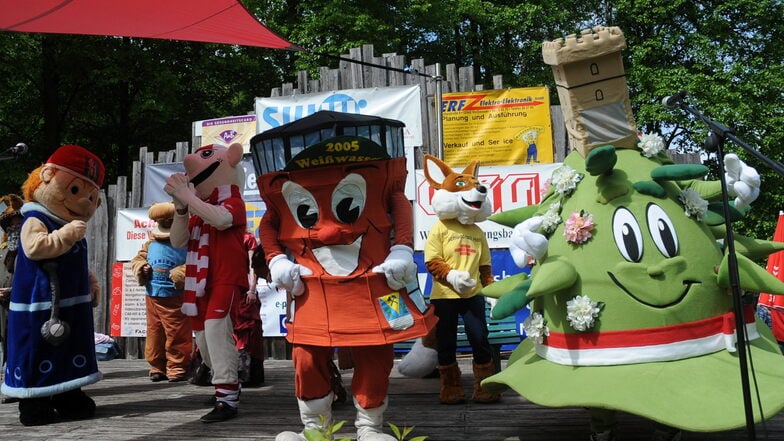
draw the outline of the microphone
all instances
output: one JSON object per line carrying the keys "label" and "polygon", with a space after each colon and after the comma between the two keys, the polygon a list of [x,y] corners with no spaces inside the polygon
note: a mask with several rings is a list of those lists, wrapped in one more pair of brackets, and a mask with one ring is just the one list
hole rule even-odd
{"label": "microphone", "polygon": [[664,97],[662,100],[662,105],[667,108],[673,108],[677,107],[681,102],[688,94],[685,90],[682,90],[677,93],[673,95]]}
{"label": "microphone", "polygon": [[28,150],[28,146],[24,143],[19,142],[21,143],[18,143],[14,146],[9,149],[12,154],[16,155],[20,155],[25,154]]}

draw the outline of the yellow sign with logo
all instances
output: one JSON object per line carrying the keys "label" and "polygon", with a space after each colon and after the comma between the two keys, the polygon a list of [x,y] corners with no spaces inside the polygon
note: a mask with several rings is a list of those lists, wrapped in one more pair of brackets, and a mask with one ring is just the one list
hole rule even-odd
{"label": "yellow sign with logo", "polygon": [[502,165],[554,163],[554,153],[550,112],[549,92],[547,87],[533,87],[498,90],[443,94],[442,101],[444,155],[443,160],[452,167],[464,166],[478,159],[482,165]]}

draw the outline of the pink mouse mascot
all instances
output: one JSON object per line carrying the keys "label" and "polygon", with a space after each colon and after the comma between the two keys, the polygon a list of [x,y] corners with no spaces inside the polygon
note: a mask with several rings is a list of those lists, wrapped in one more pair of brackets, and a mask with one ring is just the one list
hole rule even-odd
{"label": "pink mouse mascot", "polygon": [[174,247],[187,247],[185,288],[182,311],[193,318],[192,323],[197,345],[205,363],[212,371],[212,382],[215,388],[215,403],[212,411],[201,417],[201,421],[208,423],[224,421],[236,417],[239,403],[238,354],[233,337],[233,326],[230,316],[232,299],[245,293],[248,289],[247,269],[249,262],[243,240],[246,227],[246,211],[240,188],[244,180],[244,172],[240,164],[243,152],[242,145],[234,143],[228,147],[217,145],[202,146],[184,158],[185,174],[177,173],[168,178],[164,189],[173,199],[176,211],[170,234],[170,241]]}

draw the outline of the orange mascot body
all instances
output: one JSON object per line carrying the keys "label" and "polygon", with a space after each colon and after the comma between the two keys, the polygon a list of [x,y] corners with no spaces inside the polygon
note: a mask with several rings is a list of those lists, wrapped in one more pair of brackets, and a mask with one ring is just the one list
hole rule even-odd
{"label": "orange mascot body", "polygon": [[[288,324],[288,340],[294,344],[295,386],[302,420],[306,429],[323,428],[319,415],[330,421],[332,400],[329,366],[335,346],[351,348],[355,371],[351,387],[357,412],[357,440],[364,441],[396,439],[381,432],[384,411],[387,405],[388,378],[394,361],[393,343],[426,335],[436,322],[432,309],[427,308],[416,286],[416,267],[413,261],[413,222],[411,205],[402,191],[406,175],[405,158],[390,158],[382,147],[364,138],[332,138],[309,147],[291,161],[284,171],[267,173],[259,177],[259,189],[268,207],[260,228],[260,238],[268,260],[273,282],[287,289],[294,299],[293,318]],[[276,437],[278,441],[305,440],[303,433],[283,432]],[[352,153],[332,154],[336,146],[350,146]]]}

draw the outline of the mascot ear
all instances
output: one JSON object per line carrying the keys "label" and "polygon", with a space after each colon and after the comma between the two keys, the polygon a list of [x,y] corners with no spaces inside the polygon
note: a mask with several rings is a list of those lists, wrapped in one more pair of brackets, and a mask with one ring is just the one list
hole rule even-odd
{"label": "mascot ear", "polygon": [[42,181],[43,182],[48,184],[53,178],[56,172],[56,171],[53,167],[49,166],[45,166],[41,168],[40,173],[40,177]]}
{"label": "mascot ear", "polygon": [[227,158],[231,166],[234,167],[239,164],[242,158],[243,154],[243,146],[239,143],[233,143],[228,147]]}
{"label": "mascot ear", "polygon": [[479,162],[480,161],[476,160],[472,162],[463,170],[462,174],[466,174],[471,176],[476,179],[478,178],[478,172]]}
{"label": "mascot ear", "polygon": [[[424,158],[424,165],[423,169],[426,179],[432,188],[437,190],[441,188],[446,176],[454,173],[450,167],[436,157],[425,153]],[[441,174],[441,176],[431,176],[431,168],[433,164]]]}

